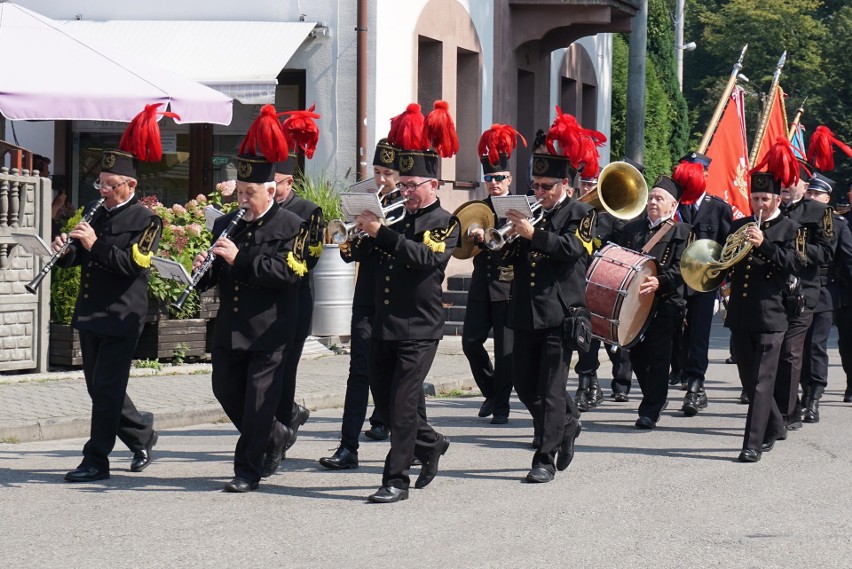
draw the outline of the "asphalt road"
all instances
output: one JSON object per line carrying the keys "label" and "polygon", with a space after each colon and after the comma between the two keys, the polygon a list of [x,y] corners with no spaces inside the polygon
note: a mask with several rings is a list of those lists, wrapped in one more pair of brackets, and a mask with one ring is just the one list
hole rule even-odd
{"label": "asphalt road", "polygon": [[0,568],[95,567],[370,567],[466,568],[471,567],[778,567],[850,567],[852,556],[852,492],[850,488],[852,405],[841,404],[837,366],[832,367],[833,386],[822,405],[823,422],[794,433],[755,465],[734,462],[741,446],[745,408],[734,401],[738,391],[733,366],[711,364],[710,407],[696,418],[686,418],[676,411],[683,392],[672,389],[673,402],[654,432],[635,431],[637,397],[621,405],[610,401],[585,415],[574,464],[548,485],[532,485],[521,482],[530,465],[531,420],[515,400],[509,424],[495,427],[476,417],[481,397],[429,400],[428,411],[434,426],[453,440],[436,479],[426,490],[412,490],[409,501],[387,505],[368,504],[364,499],[378,487],[387,443],[363,442],[360,453],[361,469],[343,472],[324,471],[315,461],[336,448],[340,410],[314,412],[279,472],[248,496],[222,493],[222,486],[231,476],[231,457],[237,434],[230,424],[213,424],[162,431],[154,462],[144,473],[129,473],[129,453],[121,447],[114,451],[111,480],[78,486],[62,482],[63,474],[77,465],[82,439],[0,445]]}

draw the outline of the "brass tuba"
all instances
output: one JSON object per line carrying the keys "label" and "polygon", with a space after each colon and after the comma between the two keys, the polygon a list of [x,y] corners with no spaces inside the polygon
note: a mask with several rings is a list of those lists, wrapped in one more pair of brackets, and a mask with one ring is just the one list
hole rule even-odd
{"label": "brass tuba", "polygon": [[597,210],[605,210],[618,219],[627,220],[632,219],[644,211],[648,198],[648,186],[641,172],[629,163],[621,161],[611,163],[604,167],[599,176],[597,187],[586,195],[579,198],[581,202],[591,205]]}
{"label": "brass tuba", "polygon": [[690,244],[685,250],[681,257],[680,265],[682,277],[687,286],[699,292],[705,292],[717,289],[727,275],[727,271],[746,257],[752,249],[752,244],[746,237],[746,230],[753,226],[759,227],[761,221],[759,216],[757,221],[746,223],[733,233],[727,236],[725,246],[720,246],[717,242],[711,239],[700,239]]}

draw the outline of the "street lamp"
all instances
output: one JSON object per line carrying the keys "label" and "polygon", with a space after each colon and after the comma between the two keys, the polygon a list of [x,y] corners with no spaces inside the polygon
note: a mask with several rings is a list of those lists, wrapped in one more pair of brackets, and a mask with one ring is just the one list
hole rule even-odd
{"label": "street lamp", "polygon": [[676,50],[677,74],[679,87],[682,92],[683,74],[683,51],[692,51],[696,49],[697,45],[695,42],[690,42],[684,45],[677,45]]}

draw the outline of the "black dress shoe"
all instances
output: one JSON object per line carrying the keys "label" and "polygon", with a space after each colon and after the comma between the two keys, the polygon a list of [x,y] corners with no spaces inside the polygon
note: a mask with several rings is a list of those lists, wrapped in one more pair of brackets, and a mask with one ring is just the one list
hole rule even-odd
{"label": "black dress shoe", "polygon": [[775,439],[773,439],[763,443],[761,446],[761,453],[769,452],[773,450],[774,448],[775,443]]}
{"label": "black dress shoe", "polygon": [[375,503],[391,503],[409,499],[409,490],[395,487],[384,486],[368,497],[368,501]]}
{"label": "black dress shoe", "polygon": [[241,477],[236,477],[224,486],[224,492],[241,493],[247,493],[257,489],[259,486],[259,482],[251,482]]}
{"label": "black dress shoe", "polygon": [[817,423],[820,421],[819,406],[819,399],[810,399],[804,412],[803,421],[806,423]]}
{"label": "black dress shoe", "polygon": [[506,415],[499,415],[495,414],[492,418],[490,422],[492,424],[507,424],[508,422],[508,416]]}
{"label": "black dress shoe", "polygon": [[572,417],[569,424],[565,428],[563,436],[556,462],[556,466],[559,471],[564,471],[571,463],[574,457],[575,445],[575,441],[582,430],[582,425],[580,421]]}
{"label": "black dress shoe", "polygon": [[750,401],[749,397],[745,391],[743,390],[740,395],[739,398],[739,403],[745,405],[749,405]]}
{"label": "black dress shoe", "polygon": [[480,408],[478,412],[478,417],[483,418],[491,416],[494,410],[494,406],[492,401],[490,399],[486,398],[484,402],[482,403]]}
{"label": "black dress shoe", "polygon": [[421,489],[429,485],[436,475],[438,471],[438,464],[441,456],[445,454],[450,445],[450,441],[447,437],[442,437],[429,458],[425,460],[420,473],[415,483],[415,488]]}
{"label": "black dress shoe", "polygon": [[803,425],[802,421],[798,420],[788,423],[786,426],[787,431],[795,431],[800,430],[803,426]]}
{"label": "black dress shoe", "polygon": [[587,412],[591,406],[589,398],[590,396],[588,389],[578,389],[578,390],[574,398],[575,403],[578,409],[582,413]]}
{"label": "black dress shoe", "polygon": [[146,468],[152,461],[152,453],[151,451],[158,441],[158,433],[154,431],[150,440],[143,450],[137,451],[134,455],[130,468],[131,472],[140,472]]}
{"label": "black dress shoe", "polygon": [[292,436],[290,440],[287,441],[284,448],[284,452],[290,449],[297,440],[298,432],[299,428],[306,423],[310,415],[310,410],[303,406],[294,403],[295,409],[291,414],[291,418],[288,426],[292,432]]}
{"label": "black dress shoe", "polygon": [[283,426],[284,432],[281,440],[278,445],[264,455],[261,471],[261,477],[266,478],[274,474],[278,469],[284,457],[286,449],[290,447],[296,438],[295,434],[288,426]]}
{"label": "black dress shoe", "polygon": [[668,382],[670,386],[677,386],[681,384],[682,383],[681,379],[681,375],[677,373],[670,373],[669,379]]}
{"label": "black dress shoe", "polygon": [[328,469],[334,470],[353,469],[358,468],[358,454],[341,445],[331,457],[324,457],[319,459],[319,464]]}
{"label": "black dress shoe", "polygon": [[706,394],[703,390],[699,392],[687,392],[684,401],[682,409],[683,415],[690,417],[698,414],[699,410],[704,409],[708,406],[708,402]]}
{"label": "black dress shoe", "polygon": [[534,483],[546,483],[552,481],[554,478],[554,473],[553,473],[546,469],[541,467],[538,467],[531,469],[525,478],[527,482]]}
{"label": "black dress shoe", "polygon": [[847,403],[852,402],[852,391],[846,391],[843,398],[843,402]]}
{"label": "black dress shoe", "polygon": [[725,361],[726,364],[736,364],[736,360],[732,357],[728,357]]}
{"label": "black dress shoe", "polygon": [[420,459],[415,456],[415,457],[412,458],[411,466],[422,466],[422,462]]}
{"label": "black dress shoe", "polygon": [[613,400],[616,402],[628,402],[629,400],[629,396],[627,393],[621,392],[614,392],[612,395]]}
{"label": "black dress shoe", "polygon": [[389,439],[389,431],[386,425],[380,424],[372,425],[370,429],[364,432],[364,434],[367,438],[378,441],[383,441]]}
{"label": "black dress shoe", "polygon": [[656,426],[656,422],[648,416],[640,416],[635,423],[635,428],[642,430],[653,430]]}
{"label": "black dress shoe", "polygon": [[757,451],[750,449],[744,449],[738,457],[738,461],[743,462],[758,462],[761,457],[761,453]]}
{"label": "black dress shoe", "polygon": [[110,479],[110,474],[108,470],[99,470],[98,468],[91,466],[84,466],[80,465],[76,470],[68,472],[63,479],[69,482],[93,482],[99,480]]}

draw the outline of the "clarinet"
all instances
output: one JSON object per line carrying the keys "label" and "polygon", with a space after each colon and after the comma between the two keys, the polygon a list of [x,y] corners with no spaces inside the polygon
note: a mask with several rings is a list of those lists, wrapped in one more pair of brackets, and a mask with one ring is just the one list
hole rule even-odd
{"label": "clarinet", "polygon": [[216,257],[212,250],[215,244],[219,239],[228,238],[238,223],[246,213],[247,209],[239,209],[228,225],[220,235],[214,239],[207,251],[207,256],[200,266],[193,272],[190,282],[186,287],[179,299],[170,305],[176,310],[181,310],[183,305],[202,278],[212,265]]}
{"label": "clarinet", "polygon": [[[53,267],[60,258],[76,240],[69,237],[58,251],[57,250],[31,282],[25,285],[25,289],[31,294],[35,294],[44,278],[48,275]],[[106,198],[101,197],[89,211],[82,217],[81,222],[89,223],[92,219],[97,211],[102,207]]]}

